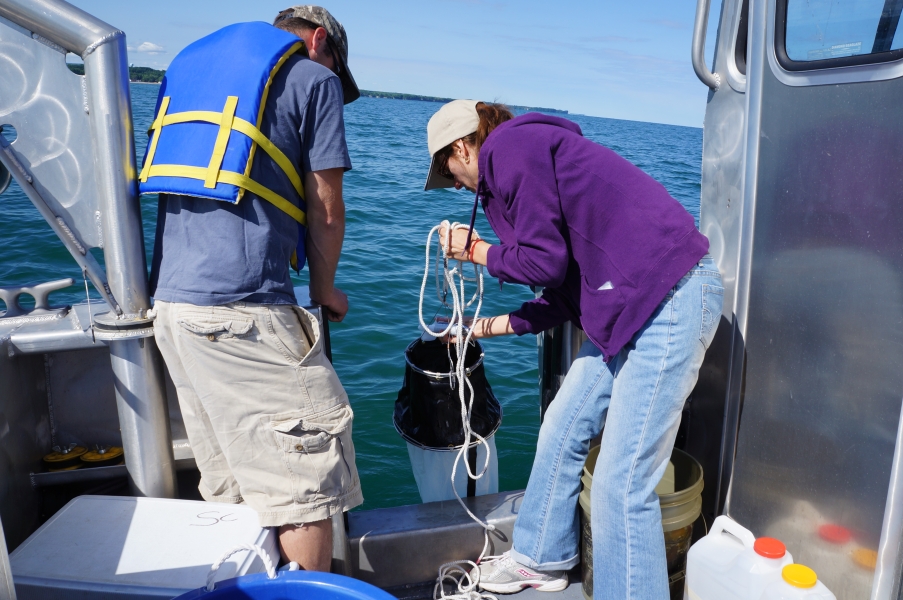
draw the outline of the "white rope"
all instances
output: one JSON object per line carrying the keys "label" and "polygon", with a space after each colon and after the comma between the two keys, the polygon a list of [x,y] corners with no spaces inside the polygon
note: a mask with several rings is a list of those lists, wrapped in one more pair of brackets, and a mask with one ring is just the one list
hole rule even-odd
{"label": "white rope", "polygon": [[[439,574],[434,589],[434,600],[498,600],[495,595],[478,591],[479,576],[480,572],[475,562],[463,560],[443,564],[439,569]],[[445,583],[453,584],[456,592],[446,593],[444,587]],[[475,578],[471,576],[470,571],[464,567],[469,565],[476,574]]]}
{"label": "white rope", "polygon": [[246,551],[255,552],[261,558],[267,573],[269,579],[276,579],[276,571],[267,552],[257,545],[245,543],[236,546],[221,556],[211,567],[206,580],[206,591],[213,591],[214,587],[214,579],[218,570],[228,558],[239,552]]}
{"label": "white rope", "polygon": [[[458,261],[450,268],[449,252],[453,230],[468,229],[467,225],[445,221],[432,228],[427,239],[425,265],[419,300],[419,315],[420,325],[428,335],[437,338],[453,336],[455,340],[456,363],[451,383],[457,389],[460,403],[464,437],[463,443],[456,457],[451,474],[452,490],[457,500],[470,517],[484,529],[484,546],[476,563],[466,560],[447,563],[440,566],[434,593],[434,600],[497,600],[494,595],[478,592],[479,572],[477,565],[484,557],[489,547],[489,532],[495,530],[494,526],[478,518],[464,503],[455,486],[455,479],[459,462],[463,460],[468,477],[475,480],[482,478],[489,470],[491,450],[486,440],[471,429],[472,402],[475,394],[466,369],[466,352],[473,336],[473,329],[465,326],[466,310],[476,302],[473,318],[473,324],[478,319],[483,299],[483,266],[474,264],[474,278],[467,277],[464,272],[464,261]],[[424,322],[423,307],[429,274],[433,235],[443,227],[447,230],[446,238],[437,245],[434,270],[437,298],[452,311],[447,327],[437,332]],[[473,472],[465,457],[475,437],[477,448],[481,445],[486,449],[485,463],[478,474]],[[476,289],[470,301],[466,301],[465,282],[476,282]],[[446,594],[444,583],[452,583],[457,591]],[[475,243],[480,238],[474,230],[471,243]],[[475,569],[476,577],[471,576],[467,566]],[[470,392],[471,400],[468,404],[466,390]],[[449,292],[452,302],[448,303]]]}

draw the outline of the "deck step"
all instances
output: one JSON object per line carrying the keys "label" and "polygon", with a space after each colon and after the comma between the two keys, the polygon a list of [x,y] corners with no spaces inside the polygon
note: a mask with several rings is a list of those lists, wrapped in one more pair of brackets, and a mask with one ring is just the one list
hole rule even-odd
{"label": "deck step", "polygon": [[[349,535],[353,576],[382,588],[395,588],[417,582],[435,581],[439,566],[447,562],[465,559],[476,560],[484,545],[483,529],[470,518],[456,500],[445,501],[349,513]],[[514,524],[524,492],[520,490],[465,499],[470,510],[497,528],[490,535],[490,547],[487,554],[496,555],[510,549]]]}

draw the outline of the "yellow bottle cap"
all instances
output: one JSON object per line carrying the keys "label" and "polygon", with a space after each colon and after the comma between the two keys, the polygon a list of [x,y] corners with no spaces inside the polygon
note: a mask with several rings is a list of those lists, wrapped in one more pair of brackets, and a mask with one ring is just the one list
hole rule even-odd
{"label": "yellow bottle cap", "polygon": [[812,569],[803,565],[796,564],[792,564],[784,567],[782,571],[782,578],[789,584],[798,588],[810,588],[815,586],[817,582],[817,575]]}
{"label": "yellow bottle cap", "polygon": [[878,555],[875,550],[864,548],[857,548],[852,554],[853,561],[859,566],[868,570],[875,570],[876,568]]}

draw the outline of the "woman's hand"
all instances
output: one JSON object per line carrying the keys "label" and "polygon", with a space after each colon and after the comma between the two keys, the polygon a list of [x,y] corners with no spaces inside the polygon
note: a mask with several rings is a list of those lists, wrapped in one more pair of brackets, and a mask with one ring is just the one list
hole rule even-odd
{"label": "woman's hand", "polygon": [[[471,262],[481,265],[486,265],[486,258],[490,244],[480,238],[474,233],[471,239],[471,246],[470,250],[465,250],[469,230],[466,228],[458,228],[451,231],[451,241],[449,251],[445,254],[452,259],[467,262]],[[439,231],[439,239],[440,247],[446,249],[447,227],[442,227]]]}

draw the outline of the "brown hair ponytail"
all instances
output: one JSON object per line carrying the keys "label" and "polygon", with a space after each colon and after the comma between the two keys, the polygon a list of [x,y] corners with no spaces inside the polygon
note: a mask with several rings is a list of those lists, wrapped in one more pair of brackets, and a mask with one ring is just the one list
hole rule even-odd
{"label": "brown hair ponytail", "polygon": [[479,102],[476,106],[476,110],[479,116],[479,124],[476,132],[464,138],[467,142],[478,150],[480,149],[488,136],[498,125],[514,118],[514,116],[508,107],[503,104],[487,103]]}
{"label": "brown hair ponytail", "polygon": [[[478,102],[475,107],[479,118],[477,131],[462,138],[464,142],[473,147],[478,152],[491,132],[499,125],[514,118],[513,112],[504,104]],[[448,160],[453,153],[453,142],[440,150],[436,153],[438,172],[446,177],[451,178],[448,168]]]}

